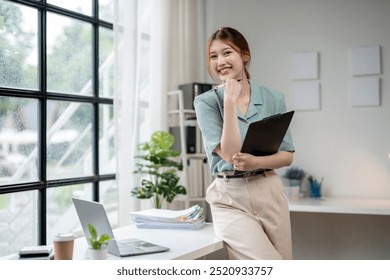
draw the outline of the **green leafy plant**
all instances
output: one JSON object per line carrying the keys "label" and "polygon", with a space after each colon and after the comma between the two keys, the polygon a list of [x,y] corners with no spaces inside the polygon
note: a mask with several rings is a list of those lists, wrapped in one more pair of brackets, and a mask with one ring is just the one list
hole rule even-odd
{"label": "green leafy plant", "polygon": [[91,236],[87,238],[88,243],[91,247],[91,248],[95,250],[100,250],[104,244],[106,246],[108,245],[108,241],[112,239],[111,238],[108,234],[103,234],[100,236],[98,236],[98,234],[95,228],[92,224],[88,224],[88,228],[90,235]]}
{"label": "green leafy plant", "polygon": [[302,180],[305,175],[305,174],[304,170],[300,169],[296,167],[292,167],[288,169],[287,169],[284,175],[285,178],[292,180]]}
{"label": "green leafy plant", "polygon": [[142,155],[135,156],[142,161],[137,163],[135,173],[148,175],[148,178],[142,179],[141,186],[135,187],[130,193],[140,199],[152,199],[153,206],[156,208],[161,208],[164,201],[171,203],[178,194],[187,194],[185,187],[179,184],[180,177],[178,176],[177,171],[181,171],[183,169],[183,165],[178,161],[180,153],[172,149],[174,142],[174,136],[168,132],[162,131],[157,131],[152,134],[150,141],[138,145],[138,151],[142,153]]}

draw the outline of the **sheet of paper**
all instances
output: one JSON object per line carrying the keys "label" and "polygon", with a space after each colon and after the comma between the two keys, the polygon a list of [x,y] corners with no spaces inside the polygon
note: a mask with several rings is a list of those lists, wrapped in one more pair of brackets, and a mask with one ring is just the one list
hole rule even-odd
{"label": "sheet of paper", "polygon": [[153,208],[136,212],[134,212],[130,213],[134,216],[143,216],[159,218],[174,219],[180,217],[189,215],[195,211],[196,210],[195,206],[194,206],[184,210],[177,210],[159,209]]}

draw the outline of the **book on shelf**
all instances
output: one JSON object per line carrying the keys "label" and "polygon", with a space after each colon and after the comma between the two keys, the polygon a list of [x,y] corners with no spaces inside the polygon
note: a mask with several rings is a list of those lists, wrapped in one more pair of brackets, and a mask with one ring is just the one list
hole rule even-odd
{"label": "book on shelf", "polygon": [[205,224],[205,212],[203,208],[199,205],[195,205],[183,210],[177,210],[159,209],[153,208],[129,213],[138,228],[144,228],[167,229],[198,229],[202,228]]}

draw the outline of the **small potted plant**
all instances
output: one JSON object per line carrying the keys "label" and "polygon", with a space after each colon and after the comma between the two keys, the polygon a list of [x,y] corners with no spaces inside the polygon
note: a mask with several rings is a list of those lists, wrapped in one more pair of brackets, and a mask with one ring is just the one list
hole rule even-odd
{"label": "small potted plant", "polygon": [[108,251],[108,241],[112,239],[111,238],[108,234],[103,234],[99,236],[95,228],[92,224],[88,224],[88,228],[90,235],[87,239],[88,243],[90,247],[88,249],[88,255],[89,259],[98,260],[106,259]]}
{"label": "small potted plant", "polygon": [[301,184],[303,177],[304,179],[305,173],[303,170],[296,167],[292,167],[288,169],[287,169],[283,177],[284,177],[285,185],[285,189],[286,195],[289,200],[297,200],[302,196],[304,196]]}
{"label": "small potted plant", "polygon": [[179,184],[180,179],[177,172],[183,169],[182,162],[178,161],[180,153],[172,149],[174,142],[174,138],[171,133],[163,131],[157,131],[152,134],[150,141],[143,143],[138,146],[138,149],[142,154],[135,157],[142,160],[136,164],[137,169],[133,172],[135,173],[149,175],[141,181],[141,186],[135,187],[130,193],[140,199],[152,199],[153,207],[161,209],[164,201],[171,203],[178,194],[187,194],[185,187]]}
{"label": "small potted plant", "polygon": [[305,172],[301,169],[296,167],[292,167],[288,169],[287,169],[284,175],[284,176],[288,181],[289,186],[300,186],[301,182],[305,175]]}

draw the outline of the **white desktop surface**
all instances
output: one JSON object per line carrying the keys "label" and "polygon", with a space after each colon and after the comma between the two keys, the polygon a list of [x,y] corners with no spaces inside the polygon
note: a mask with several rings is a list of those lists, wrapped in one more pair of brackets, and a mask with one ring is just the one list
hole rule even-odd
{"label": "white desktop surface", "polygon": [[[112,260],[118,259],[123,260],[190,260],[199,258],[219,250],[223,248],[223,242],[215,236],[214,230],[212,224],[207,223],[203,228],[196,230],[170,229],[140,229],[133,225],[120,228],[114,230],[114,235],[117,240],[136,238],[170,248],[170,251],[166,252],[143,255],[126,257],[122,257],[122,258],[109,254],[107,259]],[[85,237],[75,239],[73,259],[86,259],[87,249],[88,246]]]}
{"label": "white desktop surface", "polygon": [[320,213],[352,214],[373,215],[390,215],[390,199],[362,198],[334,197],[324,197],[319,199],[309,198],[304,198],[297,200],[293,200],[289,201],[289,205],[290,211],[295,212]]}

